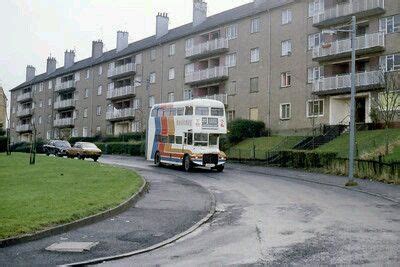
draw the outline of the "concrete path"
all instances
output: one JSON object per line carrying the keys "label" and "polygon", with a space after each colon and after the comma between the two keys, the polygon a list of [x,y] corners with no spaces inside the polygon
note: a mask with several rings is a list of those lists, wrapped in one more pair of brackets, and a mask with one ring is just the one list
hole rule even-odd
{"label": "concrete path", "polygon": [[[179,177],[175,170],[169,174],[160,174],[154,166],[138,172],[150,183],[150,191],[133,207],[120,215],[95,224],[52,237],[10,247],[0,248],[0,266],[13,265],[58,265],[124,253],[148,247],[174,236],[188,229],[208,214],[211,206],[211,199],[208,191],[197,184]],[[88,251],[80,253],[71,253],[46,251],[45,248],[57,242],[100,242]],[[129,163],[139,160],[130,158],[125,161]]]}

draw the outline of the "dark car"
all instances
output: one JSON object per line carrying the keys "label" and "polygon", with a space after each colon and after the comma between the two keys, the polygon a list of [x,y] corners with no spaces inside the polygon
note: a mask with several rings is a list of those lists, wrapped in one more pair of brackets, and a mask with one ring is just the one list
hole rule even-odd
{"label": "dark car", "polygon": [[49,156],[50,154],[60,157],[62,157],[67,155],[66,151],[72,147],[68,141],[56,140],[51,140],[45,145],[43,147],[45,154]]}

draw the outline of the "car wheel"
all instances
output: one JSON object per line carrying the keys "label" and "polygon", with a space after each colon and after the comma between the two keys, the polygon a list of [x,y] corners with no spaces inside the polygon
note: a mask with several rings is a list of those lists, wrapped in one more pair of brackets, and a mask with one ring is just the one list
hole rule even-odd
{"label": "car wheel", "polygon": [[160,167],[162,166],[160,153],[158,152],[156,152],[154,160],[154,164],[159,167]]}
{"label": "car wheel", "polygon": [[190,172],[192,169],[192,165],[190,161],[190,157],[187,155],[185,155],[183,161],[183,167],[186,172]]}
{"label": "car wheel", "polygon": [[85,159],[85,157],[79,154],[78,157],[78,159],[83,160]]}
{"label": "car wheel", "polygon": [[98,157],[94,157],[93,159],[95,163],[96,162],[98,161]]}

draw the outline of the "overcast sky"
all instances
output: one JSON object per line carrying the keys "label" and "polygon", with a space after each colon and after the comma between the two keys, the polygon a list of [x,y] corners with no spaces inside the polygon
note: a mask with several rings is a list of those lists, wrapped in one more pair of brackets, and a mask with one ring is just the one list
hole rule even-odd
{"label": "overcast sky", "polygon": [[[69,49],[76,49],[76,61],[91,56],[91,42],[98,39],[102,39],[105,45],[105,50],[115,49],[116,43],[116,31],[121,30],[129,31],[129,41],[132,42],[155,34],[155,18],[158,12],[168,12],[170,19],[170,29],[188,23],[192,21],[192,0],[44,0],[2,0],[0,11],[0,76],[0,82],[9,98],[8,90],[25,81],[25,69],[28,64],[36,66],[36,74],[44,73],[46,66],[46,59],[50,54],[57,58],[57,67],[63,66],[64,50]],[[253,1],[251,0],[208,0],[208,16]]]}

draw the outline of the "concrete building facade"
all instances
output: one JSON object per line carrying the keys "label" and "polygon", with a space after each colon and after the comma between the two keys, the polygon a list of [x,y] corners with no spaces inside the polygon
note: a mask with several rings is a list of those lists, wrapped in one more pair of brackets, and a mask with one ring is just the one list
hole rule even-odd
{"label": "concrete building facade", "polygon": [[36,127],[37,135],[45,139],[115,134],[145,130],[149,108],[155,103],[177,101],[193,98],[208,98],[220,100],[226,105],[228,119],[241,118],[264,121],[273,132],[303,133],[316,125],[348,124],[350,81],[349,67],[351,45],[349,34],[344,32],[331,33],[327,29],[349,29],[349,20],[353,14],[357,17],[357,105],[356,118],[359,123],[371,122],[370,114],[373,100],[381,89],[379,79],[381,71],[395,71],[400,69],[400,0],[260,0],[211,16],[207,16],[207,3],[201,0],[193,0],[193,22],[174,29],[168,29],[169,19],[167,14],[159,13],[156,18],[156,35],[128,44],[128,32],[117,32],[116,49],[104,53],[102,41],[93,41],[92,46],[92,57],[75,62],[75,51],[65,51],[64,66],[57,68],[55,58],[47,58],[47,73],[35,76],[35,67],[27,66],[26,81],[11,91],[11,128],[14,141],[29,140],[32,127]]}
{"label": "concrete building facade", "polygon": [[7,99],[4,92],[3,88],[0,85],[0,129],[6,129],[7,121]]}

